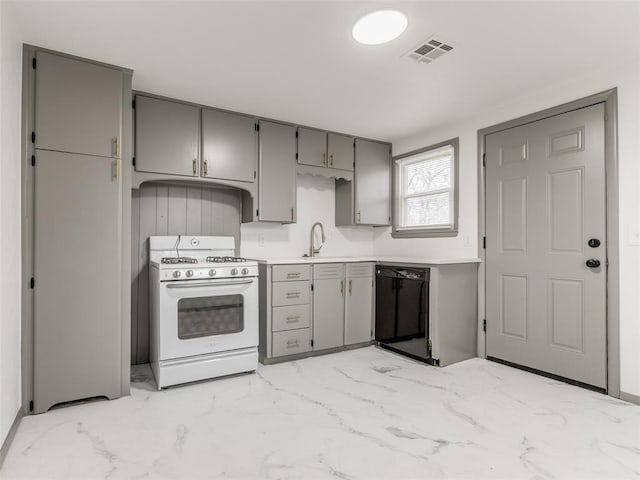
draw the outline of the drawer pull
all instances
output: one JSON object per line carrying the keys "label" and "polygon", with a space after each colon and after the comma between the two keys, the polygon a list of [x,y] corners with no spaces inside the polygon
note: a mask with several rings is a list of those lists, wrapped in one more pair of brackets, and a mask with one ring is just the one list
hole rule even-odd
{"label": "drawer pull", "polygon": [[299,346],[300,342],[298,339],[293,339],[291,340],[287,340],[286,345],[287,345],[286,348],[295,348]]}
{"label": "drawer pull", "polygon": [[300,292],[287,292],[286,297],[289,298],[299,298],[301,294]]}
{"label": "drawer pull", "polygon": [[286,317],[286,323],[295,323],[299,321],[300,317],[299,315],[294,315],[296,316],[290,316]]}
{"label": "drawer pull", "polygon": [[301,274],[302,273],[299,272],[295,273],[287,273],[287,278],[299,278]]}

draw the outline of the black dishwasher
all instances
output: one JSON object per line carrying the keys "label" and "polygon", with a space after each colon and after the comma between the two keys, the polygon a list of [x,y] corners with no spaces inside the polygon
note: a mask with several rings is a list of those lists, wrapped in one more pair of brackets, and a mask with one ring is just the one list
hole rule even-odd
{"label": "black dishwasher", "polygon": [[431,353],[428,341],[429,337],[428,311],[429,293],[429,268],[407,268],[398,266],[376,265],[376,272],[375,339],[381,347],[410,357],[424,362],[431,363]]}

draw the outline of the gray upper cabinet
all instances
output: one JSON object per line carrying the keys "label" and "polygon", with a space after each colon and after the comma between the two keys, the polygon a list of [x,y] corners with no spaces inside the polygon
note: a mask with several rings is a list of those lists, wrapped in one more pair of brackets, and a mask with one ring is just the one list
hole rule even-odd
{"label": "gray upper cabinet", "polygon": [[199,107],[143,96],[137,94],[135,113],[135,154],[137,171],[188,176],[197,176],[199,172],[198,143],[199,129]]}
{"label": "gray upper cabinet", "polygon": [[328,167],[342,170],[353,171],[354,167],[354,139],[353,137],[332,133],[328,133]]}
{"label": "gray upper cabinet", "polygon": [[38,51],[36,55],[35,118],[36,148],[40,149],[107,157],[120,157],[123,86],[122,70],[80,61]]}
{"label": "gray upper cabinet", "polygon": [[355,148],[355,192],[355,223],[370,225],[389,225],[391,221],[391,153],[389,144],[359,139],[356,139]]}
{"label": "gray upper cabinet", "polygon": [[327,132],[314,129],[298,127],[298,163],[300,164],[323,167],[327,166]]}
{"label": "gray upper cabinet", "polygon": [[288,223],[293,222],[295,217],[296,183],[295,158],[296,148],[296,127],[265,121],[260,121],[259,136],[259,189],[258,220]]}
{"label": "gray upper cabinet", "polygon": [[201,174],[203,177],[246,182],[254,182],[256,177],[257,163],[257,139],[256,122],[254,118],[244,115],[209,109],[202,109],[202,149],[203,153]]}

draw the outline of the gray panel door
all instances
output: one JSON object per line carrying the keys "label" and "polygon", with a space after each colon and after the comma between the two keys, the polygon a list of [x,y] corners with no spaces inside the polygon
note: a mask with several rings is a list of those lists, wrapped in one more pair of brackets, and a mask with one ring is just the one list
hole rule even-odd
{"label": "gray panel door", "polygon": [[192,176],[199,176],[199,158],[198,154],[199,126],[199,107],[144,96],[136,95],[135,122],[135,146],[136,170],[146,172]]}
{"label": "gray panel door", "polygon": [[122,72],[114,69],[37,51],[35,106],[36,148],[108,157],[119,157],[119,149],[123,86]]}
{"label": "gray panel door", "polygon": [[204,177],[250,182],[254,182],[257,168],[257,136],[255,119],[248,116],[215,110],[202,109],[202,118],[203,163],[201,172]]}
{"label": "gray panel door", "polygon": [[260,161],[259,190],[259,221],[293,222],[296,193],[296,173],[295,156],[296,150],[295,127],[261,120],[259,133],[260,141],[259,157]]}
{"label": "gray panel door", "polygon": [[386,144],[364,140],[356,139],[355,154],[355,223],[373,225],[390,225],[390,205],[391,171],[390,146]]}
{"label": "gray panel door", "polygon": [[298,163],[306,165],[327,167],[327,132],[319,130],[300,127],[298,129]]}
{"label": "gray panel door", "polygon": [[332,133],[328,133],[328,167],[349,171],[353,171],[354,157],[354,139],[353,137]]}
{"label": "gray panel door", "polygon": [[35,278],[34,301],[34,408],[36,413],[44,412],[57,403],[97,396],[116,397],[120,394],[121,340],[121,311],[120,189],[119,180],[114,178],[114,159],[38,150],[36,154],[35,181],[35,245],[34,260]]}
{"label": "gray panel door", "polygon": [[354,344],[364,342],[371,340],[372,328],[373,286],[372,277],[355,277],[347,279],[346,313],[345,320],[345,344]]}
{"label": "gray panel door", "polygon": [[342,346],[344,341],[344,299],[345,283],[344,278],[332,278],[328,279],[317,279],[313,281],[313,350],[319,350]]}
{"label": "gray panel door", "polygon": [[[606,242],[604,144],[604,106],[600,104],[486,136],[486,227],[487,235],[486,268],[487,355],[606,389]],[[599,268],[588,268],[586,261],[594,258],[601,263]],[[589,239],[596,239],[601,243],[592,249]]]}

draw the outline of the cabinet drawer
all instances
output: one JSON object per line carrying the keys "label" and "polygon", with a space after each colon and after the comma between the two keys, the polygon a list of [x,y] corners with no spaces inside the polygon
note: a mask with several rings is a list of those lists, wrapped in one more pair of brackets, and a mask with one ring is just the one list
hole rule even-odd
{"label": "cabinet drawer", "polygon": [[289,282],[272,282],[272,306],[280,306],[293,305],[308,304],[310,296],[310,285],[309,281],[293,281]]}
{"label": "cabinet drawer", "polygon": [[310,350],[310,328],[299,329],[272,333],[272,356],[275,357],[289,355],[306,352]]}
{"label": "cabinet drawer", "polygon": [[314,264],[313,275],[313,279],[334,278],[343,278],[345,270],[343,263],[337,263],[333,264]]}
{"label": "cabinet drawer", "polygon": [[272,281],[276,282],[285,281],[308,280],[310,279],[310,265],[280,265],[272,267]]}
{"label": "cabinet drawer", "polygon": [[373,275],[374,266],[373,263],[348,263],[346,269],[347,267],[347,277],[372,277]]}
{"label": "cabinet drawer", "polygon": [[310,326],[310,306],[308,305],[297,305],[289,306],[273,307],[272,312],[272,331],[275,332],[308,327]]}

